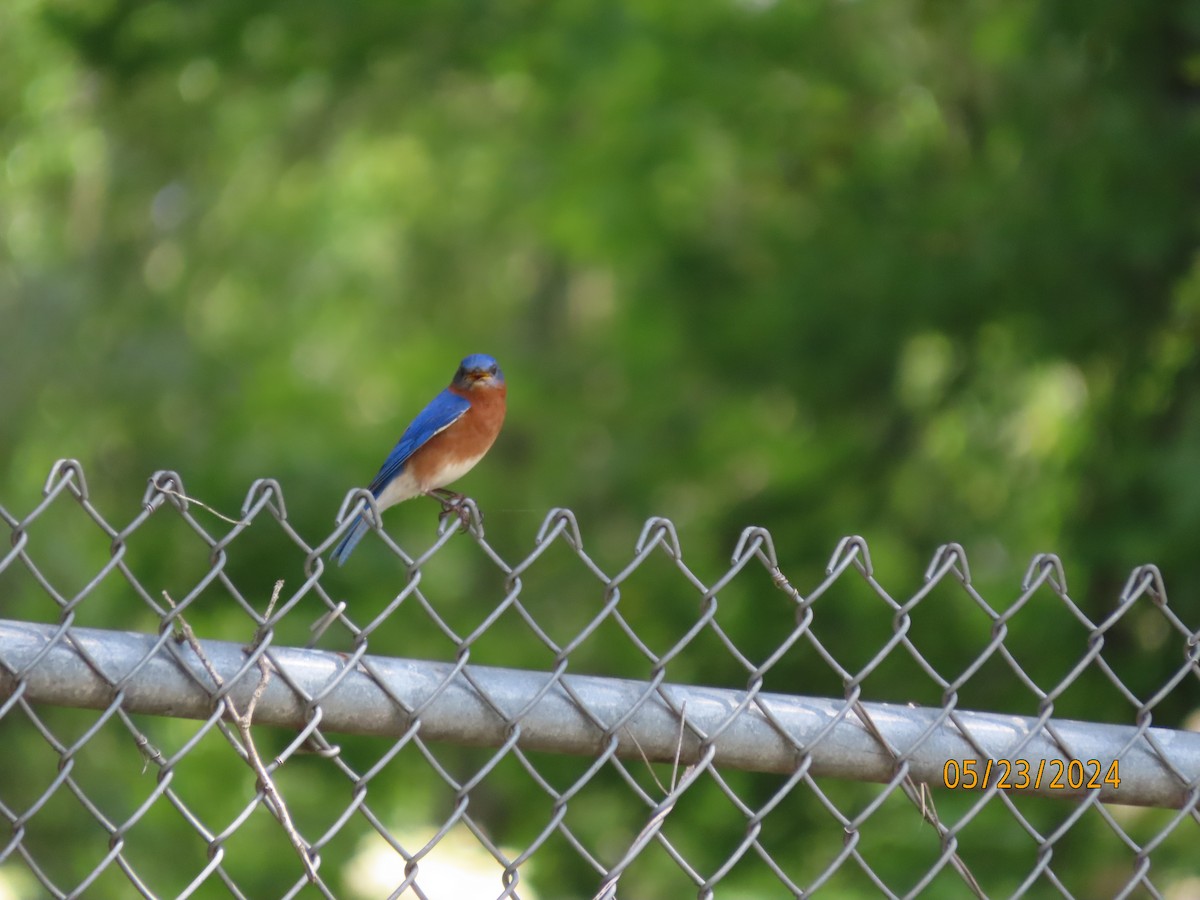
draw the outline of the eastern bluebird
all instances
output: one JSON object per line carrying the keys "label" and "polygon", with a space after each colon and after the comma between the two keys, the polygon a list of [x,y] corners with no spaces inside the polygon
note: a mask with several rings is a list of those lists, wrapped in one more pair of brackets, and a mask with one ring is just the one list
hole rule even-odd
{"label": "eastern bluebird", "polygon": [[[505,417],[507,388],[503,374],[494,358],[485,354],[473,354],[463,359],[450,385],[435,397],[409,425],[369,486],[380,510],[425,493],[434,496],[446,504],[463,496],[443,488],[465,474],[483,457],[498,435]],[[333,552],[332,557],[341,566],[370,527],[364,511]]]}

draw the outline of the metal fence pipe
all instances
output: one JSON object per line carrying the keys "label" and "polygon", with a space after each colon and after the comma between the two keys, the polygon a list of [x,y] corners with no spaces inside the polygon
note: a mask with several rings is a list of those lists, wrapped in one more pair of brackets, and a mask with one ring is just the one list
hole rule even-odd
{"label": "metal fence pipe", "polygon": [[[604,747],[606,727],[635,710],[619,734],[619,756],[688,763],[698,756],[702,735],[715,734],[716,765],[757,771],[791,773],[807,751],[813,775],[883,782],[893,777],[896,762],[843,700],[762,693],[738,713],[747,695],[742,690],[663,684],[654,692],[645,681],[567,674],[533,703],[554,676],[544,673],[470,665],[470,681],[450,663],[371,656],[368,667],[345,673],[346,657],[336,652],[272,646],[268,656],[296,687],[310,696],[322,693],[340,674],[342,680],[320,700],[322,731],[397,737],[407,732],[418,709],[422,738],[481,746],[499,746],[519,723],[519,745],[527,749],[593,755]],[[882,703],[863,703],[876,728],[909,766],[915,780],[942,786],[948,763],[961,769],[967,759],[978,759],[977,772],[982,776],[987,759],[1028,762],[1030,778],[1042,767],[1042,784],[1020,791],[1056,798],[1081,797],[1088,792],[1051,784],[1052,776],[1071,759],[1098,762],[1102,776],[1119,756],[1119,786],[1103,784],[1100,797],[1107,802],[1144,806],[1181,807],[1200,778],[1200,734],[1153,728],[1145,730],[1163,756],[1132,726],[1053,720],[1060,746],[1032,718],[988,713],[955,713],[970,739],[941,710]],[[7,698],[21,685],[29,702],[98,709],[109,707],[120,682],[127,713],[207,718],[213,707],[211,680],[190,647],[173,641],[156,652],[157,635],[81,628],[55,639],[59,626],[0,619],[0,697]],[[274,677],[257,705],[255,724],[298,729],[306,723],[306,702],[283,678]],[[228,641],[201,641],[205,655],[227,682],[246,664],[246,647]],[[232,688],[231,696],[245,704],[259,678],[253,666]],[[994,765],[992,781],[1003,774],[1003,765]],[[677,710],[683,710],[687,726],[681,731]]]}

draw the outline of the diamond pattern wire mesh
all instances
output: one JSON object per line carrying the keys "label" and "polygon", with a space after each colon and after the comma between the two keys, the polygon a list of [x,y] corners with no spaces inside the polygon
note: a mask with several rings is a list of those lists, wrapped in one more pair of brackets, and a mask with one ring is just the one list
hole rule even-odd
{"label": "diamond pattern wire mesh", "polygon": [[[1175,614],[1155,566],[1134,568],[1107,615],[1097,621],[1072,599],[1057,556],[1035,556],[1013,600],[1002,611],[978,592],[961,546],[941,546],[914,590],[891,592],[877,579],[866,542],[854,536],[838,542],[823,576],[800,591],[780,569],[769,531],[747,527],[717,578],[697,575],[668,519],[647,521],[628,562],[613,572],[589,556],[572,512],[551,510],[525,556],[508,561],[486,538],[474,505],[444,519],[427,549],[413,555],[387,537],[340,573],[322,559],[343,529],[312,545],[292,527],[278,483],[256,481],[235,524],[224,525],[188,498],[177,473],[155,473],[137,515],[119,525],[93,507],[81,465],[65,459],[50,472],[41,502],[22,516],[0,507],[12,544],[0,557],[0,737],[9,761],[0,774],[0,812],[10,831],[0,842],[0,887],[20,896],[634,897],[903,896],[1200,896],[1200,734],[1182,728],[1184,714],[1158,728],[1154,715],[1200,707],[1200,633]],[[1154,649],[1154,680],[1108,647],[1133,635]],[[369,496],[351,492],[338,521],[351,515]],[[947,627],[967,636],[950,644],[927,637]],[[1014,784],[1020,759],[1028,762],[1028,785]],[[139,552],[139,537],[157,528],[156,542]]]}

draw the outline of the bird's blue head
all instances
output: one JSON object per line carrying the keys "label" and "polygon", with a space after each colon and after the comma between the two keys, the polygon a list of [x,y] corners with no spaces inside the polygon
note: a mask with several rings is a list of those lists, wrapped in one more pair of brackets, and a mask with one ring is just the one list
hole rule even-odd
{"label": "bird's blue head", "polygon": [[504,376],[496,360],[487,354],[472,354],[463,359],[454,377],[452,384],[460,389],[469,390],[476,388],[497,387],[505,384]]}

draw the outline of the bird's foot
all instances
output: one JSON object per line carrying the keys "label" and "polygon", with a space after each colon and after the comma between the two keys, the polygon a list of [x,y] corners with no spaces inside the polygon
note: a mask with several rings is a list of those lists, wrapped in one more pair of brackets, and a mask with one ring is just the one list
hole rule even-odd
{"label": "bird's foot", "polygon": [[469,529],[473,510],[482,525],[482,515],[464,494],[443,488],[439,488],[426,492],[442,504],[442,511],[439,515],[439,522],[441,523],[451,516],[457,517],[464,531]]}

